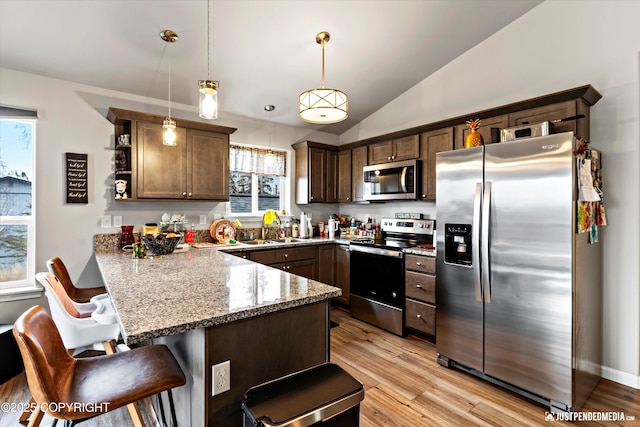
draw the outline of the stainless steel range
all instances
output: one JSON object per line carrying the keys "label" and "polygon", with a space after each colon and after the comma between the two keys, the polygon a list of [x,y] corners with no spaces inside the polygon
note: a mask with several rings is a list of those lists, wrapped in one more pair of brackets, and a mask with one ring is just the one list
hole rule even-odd
{"label": "stainless steel range", "polygon": [[404,254],[403,249],[417,246],[428,247],[433,245],[434,239],[435,220],[384,218],[381,222],[382,242],[368,241],[350,242],[350,275],[351,279],[350,300],[351,316],[379,327],[400,336],[404,336]]}

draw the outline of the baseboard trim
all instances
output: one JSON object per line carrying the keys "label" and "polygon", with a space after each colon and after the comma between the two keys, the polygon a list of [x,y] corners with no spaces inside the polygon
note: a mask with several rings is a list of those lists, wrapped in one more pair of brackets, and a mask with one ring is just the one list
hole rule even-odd
{"label": "baseboard trim", "polygon": [[640,376],[638,376],[608,367],[602,366],[602,377],[606,379],[610,380],[635,389],[640,389]]}

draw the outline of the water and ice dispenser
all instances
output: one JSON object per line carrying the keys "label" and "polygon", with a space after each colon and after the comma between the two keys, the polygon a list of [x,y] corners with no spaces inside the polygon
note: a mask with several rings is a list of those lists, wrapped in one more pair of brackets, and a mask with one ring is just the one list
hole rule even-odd
{"label": "water and ice dispenser", "polygon": [[445,224],[445,234],[444,238],[445,250],[445,262],[458,265],[471,266],[472,262],[472,228],[470,224]]}

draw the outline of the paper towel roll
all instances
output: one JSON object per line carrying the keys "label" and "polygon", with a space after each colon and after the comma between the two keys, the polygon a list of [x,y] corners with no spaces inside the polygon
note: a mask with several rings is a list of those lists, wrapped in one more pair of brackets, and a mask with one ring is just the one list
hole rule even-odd
{"label": "paper towel roll", "polygon": [[303,213],[302,212],[300,218],[299,237],[302,238],[306,238],[307,236],[307,216]]}

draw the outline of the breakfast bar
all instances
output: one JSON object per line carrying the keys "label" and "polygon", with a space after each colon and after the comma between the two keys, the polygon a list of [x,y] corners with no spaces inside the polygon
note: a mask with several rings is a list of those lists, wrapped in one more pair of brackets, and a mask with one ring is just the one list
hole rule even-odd
{"label": "breakfast bar", "polygon": [[[340,295],[340,289],[231,255],[215,249],[192,249],[182,253],[136,259],[129,253],[118,251],[103,251],[96,247],[95,256],[104,282],[118,315],[124,342],[131,346],[158,343],[166,344],[179,362],[187,378],[187,384],[173,391],[177,415],[182,425],[199,426],[240,426],[242,422],[240,404],[248,388],[285,375],[329,361],[329,299]],[[230,390],[213,395],[213,367],[229,360]]]}

